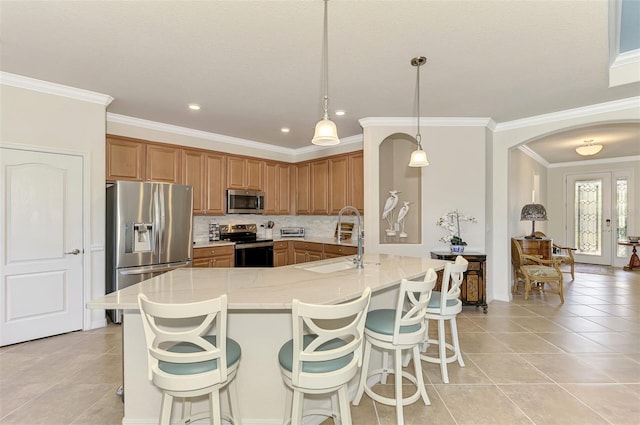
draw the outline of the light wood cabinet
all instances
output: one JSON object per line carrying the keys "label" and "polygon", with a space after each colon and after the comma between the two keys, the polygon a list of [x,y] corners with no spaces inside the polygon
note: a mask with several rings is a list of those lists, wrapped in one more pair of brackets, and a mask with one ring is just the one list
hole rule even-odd
{"label": "light wood cabinet", "polygon": [[215,153],[206,153],[204,160],[205,171],[204,176],[205,190],[204,194],[205,198],[205,210],[207,215],[225,215],[226,168],[226,158],[224,155]]}
{"label": "light wood cabinet", "polygon": [[306,242],[298,241],[293,241],[293,264],[298,264],[313,261],[323,260],[323,244],[319,243]]}
{"label": "light wood cabinet", "polygon": [[272,215],[277,215],[290,214],[291,187],[290,178],[290,166],[286,164],[265,161],[264,166],[263,190],[265,193],[265,214]]}
{"label": "light wood cabinet", "polygon": [[329,160],[319,160],[310,163],[310,187],[309,191],[310,195],[311,210],[311,214],[322,215],[328,214],[329,210]]}
{"label": "light wood cabinet", "polygon": [[339,156],[328,160],[329,171],[328,174],[328,190],[329,206],[328,208],[329,214],[338,214],[341,209],[349,204],[348,188],[349,186],[349,158],[346,156]]}
{"label": "light wood cabinet", "polygon": [[182,149],[167,145],[146,144],[146,172],[145,179],[148,181],[174,183],[181,183],[181,157]]}
{"label": "light wood cabinet", "polygon": [[144,181],[145,163],[145,145],[139,141],[131,140],[117,136],[107,135],[106,140],[106,181],[112,181],[121,180],[140,181]]}
{"label": "light wood cabinet", "polygon": [[355,255],[357,254],[357,247],[340,245],[324,244],[324,259],[333,258],[344,256]]}
{"label": "light wood cabinet", "polygon": [[349,165],[348,166],[349,173],[348,182],[348,204],[358,209],[361,214],[364,214],[364,169],[363,152],[361,151],[349,155],[348,158]]}
{"label": "light wood cabinet", "polygon": [[289,257],[290,257],[289,252],[289,245],[290,245],[288,241],[275,241],[274,244],[274,267],[286,266],[290,264]]}
{"label": "light wood cabinet", "polygon": [[224,246],[205,247],[193,249],[193,258],[192,267],[234,267],[234,245],[222,245]]}
{"label": "light wood cabinet", "polygon": [[183,150],[182,163],[183,174],[182,182],[193,187],[193,211],[195,215],[220,215],[225,213],[224,204],[225,180],[225,156],[221,154],[209,153],[205,151],[191,150]]}
{"label": "light wood cabinet", "polygon": [[295,164],[295,209],[297,214],[311,214],[310,189],[310,163]]}
{"label": "light wood cabinet", "polygon": [[232,156],[227,156],[227,180],[228,188],[237,189],[262,190],[263,167],[264,161],[256,159]]}

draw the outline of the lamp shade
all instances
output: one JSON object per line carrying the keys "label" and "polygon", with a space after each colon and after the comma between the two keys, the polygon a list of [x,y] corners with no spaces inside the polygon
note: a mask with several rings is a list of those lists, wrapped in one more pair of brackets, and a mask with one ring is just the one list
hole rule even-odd
{"label": "lamp shade", "polygon": [[419,148],[414,151],[413,151],[411,155],[409,164],[407,164],[411,167],[421,167],[428,166],[429,164],[427,157],[427,155],[425,151]]}
{"label": "lamp shade", "polygon": [[528,204],[524,205],[521,211],[521,222],[526,220],[531,221],[547,221],[547,215],[546,210],[544,206],[540,204],[536,204],[532,203],[533,204]]}
{"label": "lamp shade", "polygon": [[321,120],[316,124],[315,131],[312,141],[312,143],[316,145],[327,146],[337,145],[340,141],[337,134],[337,130],[336,126],[332,121],[327,118]]}

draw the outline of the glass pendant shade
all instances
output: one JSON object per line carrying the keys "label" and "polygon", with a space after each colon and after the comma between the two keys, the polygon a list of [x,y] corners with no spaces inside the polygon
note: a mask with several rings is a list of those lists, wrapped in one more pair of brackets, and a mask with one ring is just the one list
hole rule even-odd
{"label": "glass pendant shade", "polygon": [[429,164],[426,152],[419,147],[419,148],[412,152],[410,159],[410,161],[408,165],[411,167],[421,167],[428,166]]}
{"label": "glass pendant shade", "polygon": [[315,128],[315,132],[312,141],[313,144],[323,146],[330,146],[339,144],[340,141],[338,137],[336,125],[332,121],[327,118],[321,120],[316,124]]}

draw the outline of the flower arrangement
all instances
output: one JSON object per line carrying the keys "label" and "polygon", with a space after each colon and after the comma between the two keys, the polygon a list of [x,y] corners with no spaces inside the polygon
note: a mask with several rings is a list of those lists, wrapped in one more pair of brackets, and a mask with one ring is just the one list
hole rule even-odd
{"label": "flower arrangement", "polygon": [[467,216],[461,213],[457,209],[452,211],[446,212],[443,216],[439,218],[436,224],[441,227],[447,230],[449,234],[442,237],[440,241],[454,245],[459,245],[463,246],[468,244],[461,238],[460,229],[460,222],[467,222],[476,223],[477,221],[475,217]]}

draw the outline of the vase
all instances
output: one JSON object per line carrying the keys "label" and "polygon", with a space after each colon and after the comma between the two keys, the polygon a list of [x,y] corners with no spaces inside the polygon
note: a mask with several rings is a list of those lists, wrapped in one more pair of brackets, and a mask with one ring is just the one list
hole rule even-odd
{"label": "vase", "polygon": [[451,253],[460,254],[462,254],[464,251],[464,245],[450,245],[450,249]]}

